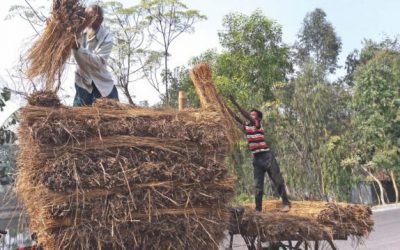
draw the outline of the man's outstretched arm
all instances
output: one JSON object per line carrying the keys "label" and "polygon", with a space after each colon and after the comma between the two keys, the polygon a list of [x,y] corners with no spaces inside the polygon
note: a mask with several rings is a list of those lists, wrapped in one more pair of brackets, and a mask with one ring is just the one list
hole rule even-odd
{"label": "man's outstretched arm", "polygon": [[237,116],[237,114],[227,106],[228,111],[232,118],[234,118],[236,122],[242,126],[243,126],[244,122],[243,120],[238,117],[240,116]]}
{"label": "man's outstretched arm", "polygon": [[233,95],[230,95],[229,98],[232,102],[238,109],[243,116],[244,117],[249,121],[255,124],[256,124],[257,121],[251,117],[251,115],[244,109],[239,105]]}

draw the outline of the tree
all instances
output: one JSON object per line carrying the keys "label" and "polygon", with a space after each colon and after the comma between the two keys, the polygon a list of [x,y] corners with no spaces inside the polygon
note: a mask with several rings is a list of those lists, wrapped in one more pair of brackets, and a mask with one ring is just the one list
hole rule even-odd
{"label": "tree", "polygon": [[[355,72],[354,83],[355,81],[353,103],[354,115],[353,122],[355,128],[353,138],[356,148],[354,166],[360,168],[372,176],[379,172],[388,172],[393,177],[400,174],[400,150],[399,146],[400,130],[400,114],[399,110],[400,106],[400,67],[400,52],[399,47],[387,46],[375,43],[376,46],[367,45],[361,52],[361,55],[368,55],[370,59],[360,65]],[[384,191],[381,184],[377,178],[374,179],[380,187],[382,204],[386,201],[383,196]],[[396,193],[398,193],[396,184],[394,186]],[[394,177],[392,182],[396,183]]]}
{"label": "tree", "polygon": [[149,50],[151,42],[147,30],[149,24],[146,18],[147,12],[139,6],[135,6],[126,8],[119,2],[115,1],[110,1],[103,4],[103,6],[108,12],[106,26],[107,24],[114,38],[114,45],[110,66],[117,78],[117,83],[128,100],[130,104],[134,104],[133,97],[130,86],[136,81],[145,77],[145,73],[157,64],[159,60],[159,53]]}
{"label": "tree", "polygon": [[317,8],[312,12],[307,14],[303,21],[303,26],[298,35],[298,40],[295,44],[296,56],[300,66],[306,62],[311,60],[316,64],[322,66],[324,72],[334,73],[338,67],[337,63],[339,54],[342,46],[341,40],[337,35],[331,23],[326,18],[326,13],[321,9]]}
{"label": "tree", "polygon": [[[190,9],[179,0],[142,0],[141,5],[148,13],[147,17],[150,23],[149,29],[155,42],[163,48],[164,65],[163,76],[163,83],[165,86],[165,94],[164,98],[165,104],[169,105],[169,79],[167,76],[170,71],[168,65],[168,59],[171,45],[182,33],[189,33],[194,31],[194,24],[199,21],[206,19],[206,16],[200,14],[198,10]],[[158,78],[147,74],[148,79],[153,87],[162,95],[163,92],[160,85]]]}
{"label": "tree", "polygon": [[0,186],[8,185],[9,184],[13,182],[15,176],[14,176],[16,168],[16,155],[17,149],[15,144],[5,144],[7,145],[2,144],[1,146],[0,144]]}
{"label": "tree", "polygon": [[[224,48],[223,53],[216,53],[215,50],[209,50],[190,60],[189,66],[184,68],[190,68],[197,63],[202,61],[206,61],[210,64],[213,71],[213,79],[219,93],[222,97],[226,97],[230,94],[235,95],[240,103],[246,108],[255,107],[262,108],[267,100],[271,101],[274,97],[271,88],[276,81],[286,81],[287,75],[292,72],[289,47],[282,42],[282,31],[280,26],[269,19],[260,11],[257,10],[250,16],[238,13],[226,15],[223,20],[223,29],[219,34],[221,44]],[[249,153],[245,142],[240,142],[236,148],[232,165],[240,178],[238,181],[238,192],[249,192],[252,188],[252,172],[248,165],[251,157]],[[185,90],[187,93],[188,100],[195,100],[194,90],[191,83],[186,82],[186,75],[183,76],[175,89],[175,94],[171,95],[171,98],[177,98],[177,90]]]}
{"label": "tree", "polygon": [[285,81],[292,68],[289,59],[289,47],[282,43],[282,30],[281,26],[270,20],[263,14],[261,10],[255,10],[250,16],[238,13],[233,13],[226,15],[223,19],[223,29],[218,33],[220,42],[225,51],[219,56],[217,66],[218,79],[217,84],[226,90],[239,95],[238,98],[244,106],[248,107],[258,105],[264,100],[271,100],[273,97],[271,90],[273,83],[280,81]]}
{"label": "tree", "polygon": [[16,157],[16,145],[12,143],[16,142],[16,135],[12,129],[9,128],[17,123],[17,118],[15,113],[11,114],[7,114],[1,113],[6,104],[6,101],[10,100],[11,96],[11,92],[8,90],[3,88],[0,95],[0,114],[3,116],[8,115],[8,118],[4,120],[0,124],[0,185],[6,185],[12,182],[13,176],[14,171],[15,173]]}
{"label": "tree", "polygon": [[287,183],[299,196],[307,193],[312,196],[321,198],[331,193],[345,196],[350,191],[349,168],[341,164],[342,157],[346,156],[346,138],[343,133],[349,128],[350,114],[348,106],[350,95],[340,85],[330,84],[324,75],[324,68],[311,62],[303,67],[303,71],[296,78],[288,83],[277,83],[274,87],[275,100],[272,111],[267,113],[267,118],[269,126],[269,141],[273,142],[274,147],[278,152],[279,159],[285,172],[288,173]]}
{"label": "tree", "polygon": [[3,109],[5,106],[7,101],[10,100],[11,96],[10,90],[9,92],[7,89],[3,89],[0,94],[0,111],[3,111]]}
{"label": "tree", "polygon": [[361,51],[357,50],[357,49],[353,51],[347,56],[345,64],[346,74],[344,78],[344,82],[348,85],[353,87],[355,83],[354,80],[357,69],[363,66],[374,57],[376,53],[382,50],[400,51],[400,46],[398,42],[398,38],[393,39],[389,38],[385,38],[384,40],[379,43],[369,39],[364,39],[363,43],[363,47]]}

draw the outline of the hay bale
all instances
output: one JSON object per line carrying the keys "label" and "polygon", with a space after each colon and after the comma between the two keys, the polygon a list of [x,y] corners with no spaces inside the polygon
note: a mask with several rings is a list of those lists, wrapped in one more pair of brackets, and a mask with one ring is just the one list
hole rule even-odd
{"label": "hay bale", "polygon": [[27,59],[29,67],[27,71],[27,76],[31,79],[40,76],[46,83],[45,90],[54,91],[55,89],[53,85],[57,74],[58,75],[65,64],[71,53],[72,46],[76,43],[81,33],[86,26],[87,22],[85,18],[85,10],[78,0],[54,0],[52,10],[51,16],[42,35],[38,39],[29,50],[27,55]]}
{"label": "hay bale", "polygon": [[230,221],[230,231],[236,233],[240,233],[245,236],[249,236],[253,237],[258,236],[267,241],[272,242],[291,240],[310,240],[308,241],[333,239],[338,238],[343,239],[351,236],[357,238],[366,237],[372,231],[374,223],[371,217],[372,213],[368,206],[360,205],[356,205],[341,203],[328,203],[320,201],[293,201],[291,210],[287,213],[280,212],[281,201],[274,200],[263,202],[263,212],[259,214],[254,213],[254,204],[246,204],[243,216],[239,217],[232,215]]}
{"label": "hay bale", "polygon": [[19,132],[20,146],[18,165],[17,192],[30,218],[31,230],[37,232],[39,241],[48,249],[217,249],[229,218],[228,206],[233,196],[234,180],[223,164],[224,157],[229,147],[219,113],[199,111],[183,112],[130,108],[109,103],[83,108],[28,106],[21,110],[21,124]]}

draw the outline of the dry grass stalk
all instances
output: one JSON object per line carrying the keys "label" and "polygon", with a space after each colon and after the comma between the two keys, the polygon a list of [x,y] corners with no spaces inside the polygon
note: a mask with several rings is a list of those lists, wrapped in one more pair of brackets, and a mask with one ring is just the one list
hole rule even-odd
{"label": "dry grass stalk", "polygon": [[72,46],[76,43],[81,33],[86,25],[84,7],[81,5],[79,0],[54,0],[53,3],[51,18],[49,20],[43,33],[28,52],[27,59],[29,63],[29,67],[27,71],[27,76],[31,79],[39,76],[43,78],[46,83],[45,90],[54,91],[55,89],[53,85],[56,77],[64,66],[71,53]]}
{"label": "dry grass stalk", "polygon": [[223,122],[226,128],[225,128],[228,133],[228,138],[231,146],[236,142],[240,135],[236,123],[229,113],[227,105],[221,98],[218,94],[212,79],[212,71],[210,67],[207,63],[203,62],[195,66],[191,72],[191,78],[194,84],[197,94],[199,97],[201,105],[204,110],[212,110],[218,112],[220,116],[224,118]]}

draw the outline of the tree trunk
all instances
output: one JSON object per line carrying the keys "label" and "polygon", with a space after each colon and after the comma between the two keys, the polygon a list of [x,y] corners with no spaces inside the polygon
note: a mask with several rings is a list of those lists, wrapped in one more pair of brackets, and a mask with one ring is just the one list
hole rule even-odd
{"label": "tree trunk", "polygon": [[395,176],[393,171],[390,171],[390,173],[394,189],[395,193],[395,203],[398,203],[399,201],[399,193],[396,181]]}
{"label": "tree trunk", "polygon": [[164,78],[166,91],[165,98],[165,102],[166,106],[169,106],[169,96],[168,89],[169,91],[168,84],[168,50],[165,50],[165,55],[164,59],[165,67],[165,76]]}
{"label": "tree trunk", "polygon": [[378,185],[380,190],[379,189],[380,193],[379,197],[383,206],[384,205],[386,204],[384,194],[384,189],[382,184],[379,179],[378,179],[369,171],[364,167],[362,167],[364,171],[370,175]]}
{"label": "tree trunk", "polygon": [[126,96],[128,100],[129,104],[135,106],[135,104],[132,98],[132,96],[131,98],[129,91],[128,93],[127,91]]}
{"label": "tree trunk", "polygon": [[[377,185],[372,185],[373,190],[375,194],[378,199],[378,205],[379,205],[383,204],[381,202],[381,198],[380,200],[378,192],[376,186]],[[362,197],[361,194],[360,196]]]}
{"label": "tree trunk", "polygon": [[62,73],[61,69],[58,70],[57,79],[57,84],[54,90],[56,93],[58,92],[60,88],[62,83],[61,81]]}

